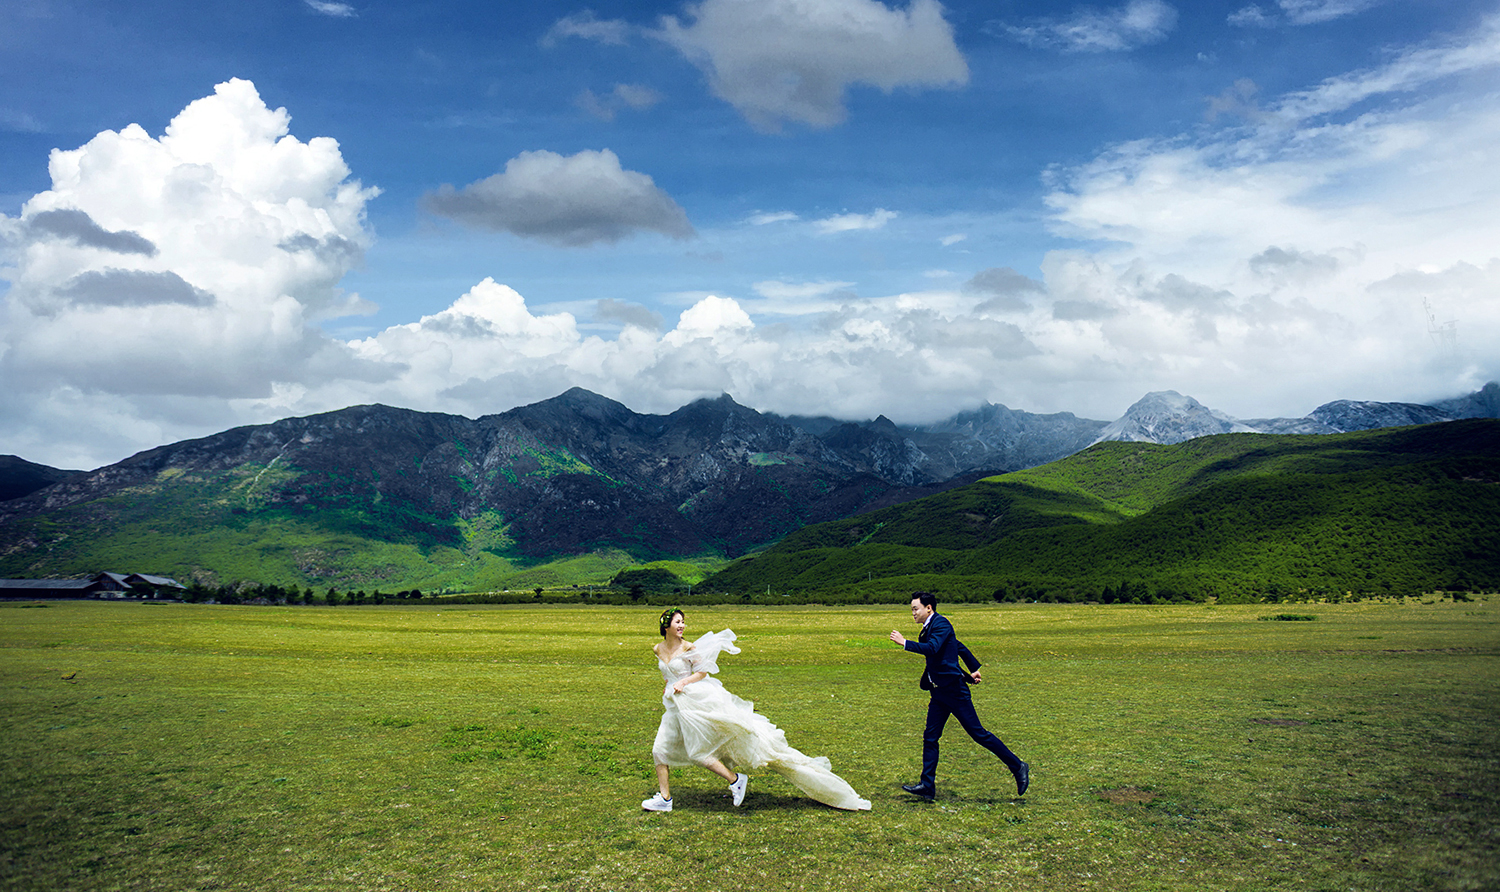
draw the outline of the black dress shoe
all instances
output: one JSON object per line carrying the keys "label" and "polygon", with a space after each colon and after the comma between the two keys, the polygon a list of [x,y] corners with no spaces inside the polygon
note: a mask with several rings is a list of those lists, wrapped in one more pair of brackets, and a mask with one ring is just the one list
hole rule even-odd
{"label": "black dress shoe", "polygon": [[928,801],[932,801],[935,796],[935,788],[921,783],[915,784],[902,784],[901,787],[905,792],[919,797]]}
{"label": "black dress shoe", "polygon": [[1023,761],[1020,765],[1019,769],[1014,772],[1017,785],[1017,796],[1024,795],[1029,786],[1029,764]]}

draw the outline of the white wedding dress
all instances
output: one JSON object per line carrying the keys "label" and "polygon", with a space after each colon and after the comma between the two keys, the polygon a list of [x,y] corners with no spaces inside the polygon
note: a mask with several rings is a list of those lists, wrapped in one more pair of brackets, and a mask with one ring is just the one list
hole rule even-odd
{"label": "white wedding dress", "polygon": [[665,709],[652,750],[656,763],[674,766],[700,765],[714,756],[732,770],[770,768],[811,797],[835,808],[854,810],[871,809],[870,801],[859,797],[851,786],[831,771],[831,764],[826,757],[810,757],[789,745],[783,731],[754,710],[754,704],[731,693],[715,678],[708,677],[688,685],[680,695],[672,690],[674,683],[696,672],[718,673],[717,658],[720,653],[739,654],[735,633],[729,630],[704,635],[668,662],[657,661],[666,685],[662,701]]}

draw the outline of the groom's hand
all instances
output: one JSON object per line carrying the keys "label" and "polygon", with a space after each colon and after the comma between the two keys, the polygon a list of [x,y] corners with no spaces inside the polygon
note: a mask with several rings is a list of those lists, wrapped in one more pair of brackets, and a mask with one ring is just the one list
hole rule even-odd
{"label": "groom's hand", "polygon": [[905,638],[898,630],[892,630],[889,637],[891,641],[903,647],[903,649],[906,642]]}

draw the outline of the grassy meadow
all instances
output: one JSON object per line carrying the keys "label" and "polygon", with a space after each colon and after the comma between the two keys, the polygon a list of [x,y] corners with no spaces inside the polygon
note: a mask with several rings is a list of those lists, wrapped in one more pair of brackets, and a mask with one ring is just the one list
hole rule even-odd
{"label": "grassy meadow", "polygon": [[1343,604],[1210,606],[954,605],[948,615],[987,667],[975,700],[983,721],[1032,765],[1032,791],[1018,800],[1008,774],[953,723],[945,736],[937,802],[916,802],[897,787],[917,776],[926,696],[916,686],[921,661],[885,640],[891,628],[914,631],[905,606],[691,608],[688,636],[732,626],[744,651],[721,661],[725,685],[750,700],[808,754],[822,755],[874,805],[872,812],[839,813],[804,798],[773,773],[754,773],[744,808],[732,808],[721,781],[702,770],[674,771],[675,812],[644,814],[638,805],[654,788],[649,751],[660,713],[654,608],[476,606],[268,607],[79,602],[0,605],[0,790],[0,890],[42,890],[858,890],[1404,890],[1500,888],[1500,610],[1494,603],[1408,600]]}

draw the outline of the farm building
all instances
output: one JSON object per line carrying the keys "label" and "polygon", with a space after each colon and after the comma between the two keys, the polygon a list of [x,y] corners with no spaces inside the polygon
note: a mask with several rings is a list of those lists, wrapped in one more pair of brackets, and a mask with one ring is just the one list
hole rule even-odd
{"label": "farm building", "polygon": [[186,588],[171,578],[144,574],[124,574],[103,572],[84,579],[0,579],[0,599],[74,599],[87,598],[128,599],[177,599]]}

